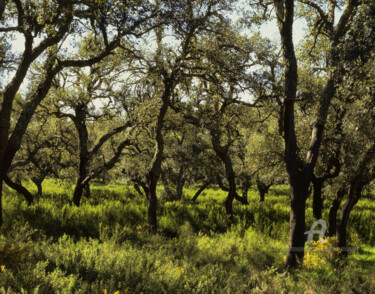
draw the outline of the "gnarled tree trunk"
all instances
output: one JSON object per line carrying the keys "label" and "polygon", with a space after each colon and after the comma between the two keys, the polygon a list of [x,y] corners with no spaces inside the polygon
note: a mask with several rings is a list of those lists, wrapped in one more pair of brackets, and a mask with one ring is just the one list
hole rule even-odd
{"label": "gnarled tree trunk", "polygon": [[349,220],[350,214],[353,208],[358,201],[361,196],[362,190],[365,185],[357,180],[351,182],[349,189],[348,197],[343,207],[337,224],[336,237],[337,244],[342,250],[342,255],[347,255],[348,251],[347,250],[347,225]]}
{"label": "gnarled tree trunk", "polygon": [[20,194],[24,196],[29,206],[33,203],[33,195],[23,186],[22,185],[12,181],[8,176],[5,176],[4,180],[7,185],[11,188],[16,191]]}

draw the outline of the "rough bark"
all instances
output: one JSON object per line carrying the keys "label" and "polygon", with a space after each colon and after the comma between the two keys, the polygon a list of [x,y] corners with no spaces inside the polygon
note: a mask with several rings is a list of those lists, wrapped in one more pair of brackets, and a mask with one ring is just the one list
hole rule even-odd
{"label": "rough bark", "polygon": [[165,83],[165,89],[162,98],[162,104],[159,110],[156,127],[155,142],[155,149],[154,156],[150,164],[148,171],[146,175],[146,179],[148,194],[148,221],[152,232],[155,233],[157,232],[157,200],[156,189],[157,185],[161,172],[161,166],[163,158],[164,146],[164,138],[162,133],[164,126],[164,119],[168,109],[169,105],[169,101],[173,85],[168,82]]}
{"label": "rough bark", "polygon": [[4,181],[8,186],[20,194],[24,196],[29,206],[33,203],[33,195],[21,184],[19,184],[13,181],[7,176],[5,176]]}
{"label": "rough bark", "polygon": [[76,106],[75,109],[75,116],[73,117],[73,121],[75,125],[76,129],[78,133],[79,143],[79,172],[76,185],[73,196],[73,203],[77,206],[79,206],[83,193],[86,184],[83,183],[88,176],[88,170],[89,166],[88,155],[88,133],[86,124],[87,110],[87,106],[83,103]]}
{"label": "rough bark", "polygon": [[[326,32],[330,39],[330,46],[328,56],[328,79],[323,91],[318,100],[318,108],[315,122],[313,126],[309,147],[304,162],[298,159],[295,129],[294,109],[294,105],[296,97],[298,80],[296,55],[294,50],[293,35],[294,9],[294,0],[274,0],[274,4],[281,41],[284,63],[284,93],[283,126],[285,146],[285,162],[292,193],[291,194],[290,231],[289,249],[286,260],[286,266],[292,268],[297,267],[303,263],[304,247],[305,203],[309,193],[309,187],[313,173],[318,157],[329,108],[332,99],[336,91],[336,86],[339,81],[341,76],[338,65],[339,63],[339,56],[338,47],[349,27],[348,24],[355,11],[358,1],[347,1],[346,6],[335,28],[334,21],[328,21],[325,26]],[[331,7],[331,11],[335,9]]]}

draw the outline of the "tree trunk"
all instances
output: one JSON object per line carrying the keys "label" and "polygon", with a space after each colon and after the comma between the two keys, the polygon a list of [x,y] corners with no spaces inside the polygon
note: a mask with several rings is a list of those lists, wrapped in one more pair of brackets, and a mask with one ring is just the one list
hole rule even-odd
{"label": "tree trunk", "polygon": [[24,196],[29,206],[33,203],[33,195],[24,187],[22,185],[12,181],[8,176],[5,176],[4,179],[5,183],[11,188],[16,191],[20,194]]}
{"label": "tree trunk", "polygon": [[214,128],[211,132],[211,139],[214,151],[224,165],[226,177],[229,185],[229,189],[227,197],[224,203],[227,215],[231,224],[233,220],[233,201],[235,198],[244,204],[249,204],[245,200],[238,195],[236,189],[236,181],[235,183],[236,176],[233,167],[231,159],[228,153],[228,148],[220,145],[220,133]]}
{"label": "tree trunk", "polygon": [[205,182],[198,190],[194,195],[192,199],[193,202],[195,202],[199,196],[210,184],[210,182]]}
{"label": "tree trunk", "polygon": [[290,222],[290,226],[289,247],[287,255],[286,262],[287,267],[295,268],[303,265],[303,261],[304,254],[305,236],[304,234],[305,230],[305,205],[308,193],[307,189],[301,182],[295,187],[291,186],[291,203]]}
{"label": "tree trunk", "polygon": [[322,190],[324,182],[324,179],[322,178],[318,178],[314,177],[312,178],[313,188],[313,214],[316,219],[321,219],[322,217],[323,203]]}
{"label": "tree trunk", "polygon": [[36,178],[37,177],[32,177],[31,179],[32,181],[37,187],[38,192],[37,193],[38,196],[41,197],[43,192],[42,186],[42,182],[43,182],[46,176],[46,174],[41,174],[40,177]]}
{"label": "tree trunk", "polygon": [[80,202],[82,198],[83,192],[85,187],[80,180],[79,178],[78,180],[75,187],[73,195],[73,203],[78,207],[80,206]]}
{"label": "tree trunk", "polygon": [[146,176],[146,180],[148,193],[148,220],[151,230],[154,234],[157,233],[157,200],[156,191],[157,183],[161,173],[161,167],[163,158],[164,146],[164,138],[162,133],[164,125],[164,119],[166,114],[169,107],[169,101],[172,89],[172,84],[166,84],[165,87],[166,87],[162,97],[162,104],[159,110],[156,127],[155,142],[155,150],[153,158],[150,164],[148,172]]}
{"label": "tree trunk", "polygon": [[249,180],[245,179],[245,183],[243,183],[242,192],[242,198],[247,204],[248,202],[248,191],[250,187],[250,185]]}
{"label": "tree trunk", "polygon": [[265,198],[265,194],[267,194],[272,184],[270,184],[268,185],[263,183],[259,180],[257,180],[257,187],[259,194],[259,202],[264,202]]}
{"label": "tree trunk", "polygon": [[180,201],[182,199],[183,189],[185,183],[184,174],[184,169],[183,165],[181,165],[177,176],[176,183],[176,199]]}
{"label": "tree trunk", "polygon": [[75,125],[76,129],[78,133],[79,143],[79,173],[76,185],[73,196],[73,202],[76,206],[80,206],[80,203],[83,193],[86,184],[84,184],[88,175],[88,164],[89,166],[88,157],[88,133],[86,124],[87,108],[86,104],[79,104],[75,109],[75,116],[73,121]]}
{"label": "tree trunk", "polygon": [[3,222],[2,206],[2,198],[3,184],[3,180],[0,176],[0,227],[2,226]]}
{"label": "tree trunk", "polygon": [[347,243],[347,225],[349,220],[350,214],[354,206],[360,198],[362,192],[363,186],[362,184],[355,180],[351,184],[349,189],[347,201],[345,203],[342,209],[339,220],[337,224],[337,228],[336,235],[337,245],[342,249],[342,253],[344,256],[348,253],[346,249]]}
{"label": "tree trunk", "polygon": [[337,214],[341,204],[342,200],[345,195],[345,188],[340,188],[337,192],[337,193],[330,207],[328,221],[328,236],[332,237],[336,235],[337,221]]}
{"label": "tree trunk", "polygon": [[88,182],[85,187],[86,187],[85,192],[85,194],[86,198],[90,198],[91,196],[91,194],[90,183]]}
{"label": "tree trunk", "polygon": [[155,234],[157,231],[157,201],[156,190],[158,178],[158,175],[156,175],[151,173],[147,176],[148,198],[148,222],[152,232]]}
{"label": "tree trunk", "polygon": [[265,198],[265,191],[261,190],[259,190],[259,202],[264,202]]}

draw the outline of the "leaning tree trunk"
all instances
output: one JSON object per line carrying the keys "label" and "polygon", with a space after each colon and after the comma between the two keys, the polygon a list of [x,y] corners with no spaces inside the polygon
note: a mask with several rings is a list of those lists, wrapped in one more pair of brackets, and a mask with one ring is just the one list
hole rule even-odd
{"label": "leaning tree trunk", "polygon": [[336,234],[337,244],[342,251],[342,253],[344,256],[348,253],[346,249],[347,243],[347,225],[349,220],[350,214],[353,208],[359,199],[363,189],[363,185],[355,181],[351,183],[348,194],[348,198],[343,207],[340,216],[337,226]]}
{"label": "leaning tree trunk", "polygon": [[4,180],[7,185],[11,188],[16,191],[20,194],[24,196],[29,206],[33,203],[33,195],[23,186],[22,185],[12,181],[8,176],[5,176]]}
{"label": "leaning tree trunk", "polygon": [[193,202],[195,202],[199,196],[210,184],[211,183],[207,181],[207,182],[204,183],[198,190],[194,195],[192,199]]}
{"label": "leaning tree trunk", "polygon": [[313,214],[316,219],[321,219],[322,217],[323,203],[322,190],[324,182],[324,179],[322,178],[317,178],[313,176],[312,180],[313,186]]}
{"label": "leaning tree trunk", "polygon": [[345,188],[340,188],[337,192],[336,196],[331,205],[329,210],[328,223],[328,236],[332,237],[336,235],[337,223],[337,214],[341,204],[342,200],[345,195]]}

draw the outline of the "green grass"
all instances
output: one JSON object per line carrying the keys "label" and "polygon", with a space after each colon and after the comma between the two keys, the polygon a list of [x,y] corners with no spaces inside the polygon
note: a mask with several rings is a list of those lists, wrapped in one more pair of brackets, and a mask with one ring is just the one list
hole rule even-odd
{"label": "green grass", "polygon": [[[249,192],[250,205],[245,206],[235,202],[235,223],[228,230],[223,201],[227,194],[217,189],[210,189],[201,194],[196,203],[190,201],[196,189],[186,189],[181,202],[159,202],[159,234],[155,236],[149,233],[147,222],[147,200],[128,186],[93,184],[91,198],[83,199],[82,206],[78,208],[68,204],[72,194],[72,185],[50,180],[43,183],[44,195],[28,208],[21,196],[6,190],[4,197],[4,224],[0,231],[0,265],[5,266],[0,273],[0,293],[104,293],[105,288],[109,294],[118,291],[122,293],[369,293],[375,292],[374,270],[375,254],[373,234],[374,226],[366,227],[373,224],[374,215],[373,204],[369,197],[359,202],[349,225],[351,245],[363,244],[360,250],[350,255],[347,260],[341,261],[331,256],[315,253],[321,263],[297,272],[287,272],[284,268],[284,260],[288,241],[289,199],[287,186],[274,187],[261,205],[255,190]],[[307,208],[307,226],[313,223],[311,207]],[[37,191],[30,185],[32,192]]]}

